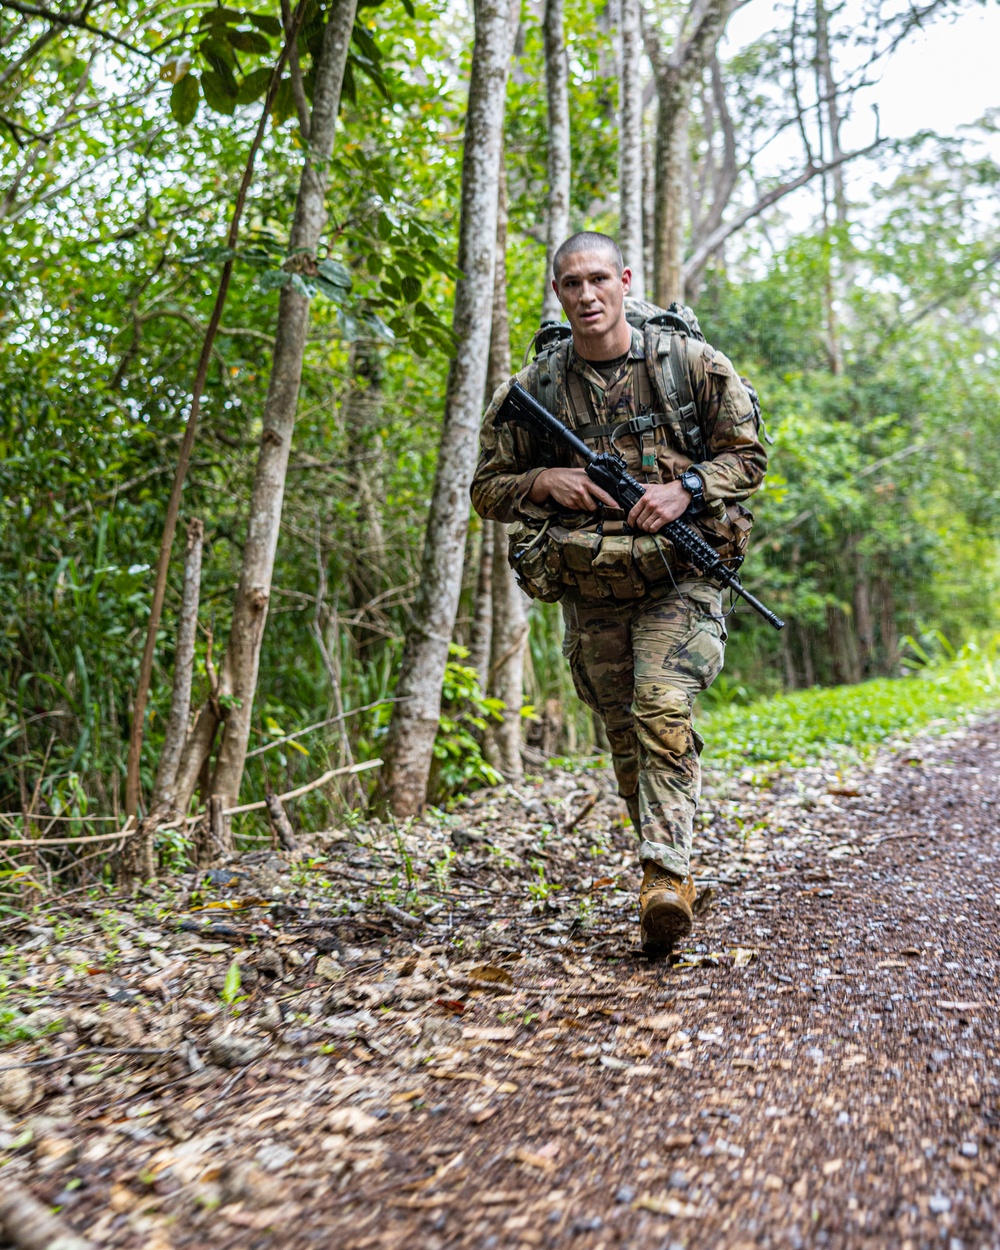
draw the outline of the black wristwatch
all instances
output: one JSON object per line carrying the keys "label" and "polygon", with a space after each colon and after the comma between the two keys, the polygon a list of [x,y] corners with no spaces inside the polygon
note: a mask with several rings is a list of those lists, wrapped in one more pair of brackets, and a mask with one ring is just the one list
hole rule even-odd
{"label": "black wristwatch", "polygon": [[682,473],[679,479],[682,486],[693,496],[689,506],[692,511],[699,512],[704,506],[704,482],[698,473],[689,470]]}

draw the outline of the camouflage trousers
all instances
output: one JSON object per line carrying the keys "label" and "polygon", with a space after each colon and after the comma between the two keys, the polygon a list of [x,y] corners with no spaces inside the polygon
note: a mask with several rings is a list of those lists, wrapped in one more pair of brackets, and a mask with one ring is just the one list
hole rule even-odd
{"label": "camouflage trousers", "polygon": [[603,721],[611,748],[618,786],[640,838],[639,861],[650,860],[681,876],[690,872],[694,817],[702,785],[699,758],[702,743],[692,726],[692,702],[721,672],[727,635],[721,615],[721,591],[703,581],[683,582],[665,598],[610,603],[576,598],[562,602],[565,625],[564,648],[579,696]]}

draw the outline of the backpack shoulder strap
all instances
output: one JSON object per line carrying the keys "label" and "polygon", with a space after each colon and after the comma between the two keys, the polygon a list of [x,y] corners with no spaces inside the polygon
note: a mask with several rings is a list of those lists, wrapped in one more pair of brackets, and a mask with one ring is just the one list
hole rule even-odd
{"label": "backpack shoulder strap", "polygon": [[647,370],[669,426],[679,448],[696,463],[704,459],[705,442],[692,392],[686,349],[687,335],[665,326],[651,323],[645,327],[644,333]]}

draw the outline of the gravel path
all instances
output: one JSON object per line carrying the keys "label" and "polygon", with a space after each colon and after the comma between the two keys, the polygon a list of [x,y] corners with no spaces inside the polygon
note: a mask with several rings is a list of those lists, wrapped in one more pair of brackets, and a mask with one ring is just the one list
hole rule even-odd
{"label": "gravel path", "polygon": [[[563,1246],[585,1247],[898,1246],[1000,1246],[997,1194],[1000,1124],[997,963],[1000,928],[1000,736],[995,723],[943,739],[927,739],[840,788],[833,805],[809,812],[809,825],[828,836],[796,851],[773,846],[735,888],[723,885],[695,935],[710,952],[738,947],[756,954],[744,967],[666,968],[631,959],[616,966],[611,985],[542,1011],[531,1042],[517,1043],[538,1057],[494,1065],[495,1073],[522,1081],[525,1089],[482,1126],[457,1126],[448,1114],[446,1081],[434,1089],[444,1106],[414,1116],[393,1132],[393,1164],[412,1186],[370,1195],[370,1179],[332,1200],[323,1220],[343,1246]],[[424,1181],[431,1163],[447,1169]],[[593,1048],[611,1051],[593,1063]]]}
{"label": "gravel path", "polygon": [[[646,1248],[788,1246],[1000,1247],[997,1201],[1000,1125],[997,964],[1000,923],[1000,721],[990,720],[882,752],[870,767],[842,776],[823,768],[793,773],[764,788],[747,778],[708,795],[713,821],[700,839],[701,879],[713,885],[688,951],[653,964],[636,951],[634,885],[624,829],[607,845],[598,841],[615,807],[605,788],[588,791],[576,775],[520,796],[522,829],[494,795],[469,800],[460,826],[412,828],[415,848],[439,836],[454,848],[450,892],[466,899],[464,913],[410,928],[405,918],[357,920],[350,947],[342,933],[293,961],[294,934],[274,939],[284,1018],[269,1051],[248,1066],[199,1040],[217,1062],[193,1073],[183,1061],[199,1027],[218,1034],[219,1014],[198,975],[203,951],[216,986],[230,956],[197,943],[178,956],[167,946],[139,986],[158,1005],[129,1009],[146,1030],[116,1040],[148,1045],[172,1038],[173,1053],[156,1069],[95,1085],[58,1078],[34,1110],[34,1145],[23,1141],[23,1122],[9,1116],[7,1176],[22,1180],[98,1244],[159,1250],[186,1247],[270,1248],[501,1247]],[[508,851],[482,850],[482,832],[500,823],[510,835]],[[557,826],[549,841],[537,842],[539,802]],[[255,989],[249,1003],[260,1031],[272,1012]],[[529,869],[516,849],[531,837],[544,859]],[[130,994],[124,972],[104,994]],[[263,986],[268,960],[258,952],[255,976]]]}

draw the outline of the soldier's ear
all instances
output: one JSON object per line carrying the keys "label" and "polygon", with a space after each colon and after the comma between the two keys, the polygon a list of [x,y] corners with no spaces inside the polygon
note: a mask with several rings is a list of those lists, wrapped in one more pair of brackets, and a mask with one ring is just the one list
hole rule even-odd
{"label": "soldier's ear", "polygon": [[630,268],[626,266],[623,269],[621,277],[624,293],[628,294],[632,284],[632,273]]}

